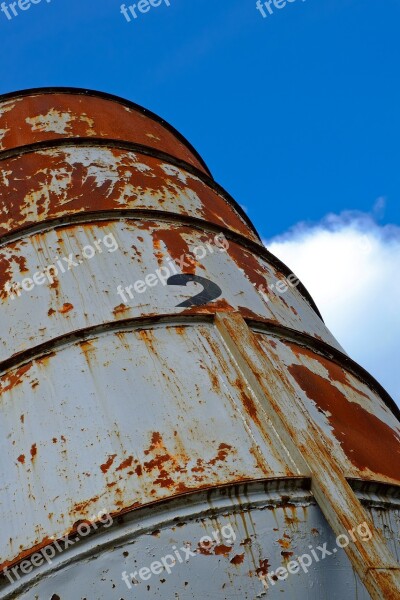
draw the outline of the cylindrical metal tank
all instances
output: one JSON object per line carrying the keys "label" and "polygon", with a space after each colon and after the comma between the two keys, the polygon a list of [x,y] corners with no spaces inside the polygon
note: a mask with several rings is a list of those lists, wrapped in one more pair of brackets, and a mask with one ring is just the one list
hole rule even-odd
{"label": "cylindrical metal tank", "polygon": [[300,600],[399,599],[400,457],[399,409],[381,386],[348,356],[327,329],[309,293],[284,264],[266,250],[241,207],[215,182],[200,156],[176,130],[149,111],[117,97],[86,90],[59,88],[21,91],[0,98],[0,288],[1,309],[0,440],[2,534],[0,538],[0,598],[30,600],[253,600],[257,598]]}

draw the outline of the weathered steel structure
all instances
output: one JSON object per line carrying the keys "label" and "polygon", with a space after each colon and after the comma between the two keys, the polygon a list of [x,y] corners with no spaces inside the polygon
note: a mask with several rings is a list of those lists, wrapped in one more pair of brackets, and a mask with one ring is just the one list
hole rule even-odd
{"label": "weathered steel structure", "polygon": [[[378,383],[346,355],[324,324],[306,288],[290,279],[290,270],[267,251],[241,208],[213,179],[201,158],[185,139],[157,116],[125,100],[87,90],[41,89],[0,97],[0,255],[1,343],[0,416],[1,598],[30,600],[233,599],[277,598],[319,600],[399,599],[400,433],[397,407]],[[313,563],[297,570],[292,562],[308,553]],[[105,510],[114,523],[102,524],[99,513]],[[334,539],[345,534],[350,542],[346,545]]]}

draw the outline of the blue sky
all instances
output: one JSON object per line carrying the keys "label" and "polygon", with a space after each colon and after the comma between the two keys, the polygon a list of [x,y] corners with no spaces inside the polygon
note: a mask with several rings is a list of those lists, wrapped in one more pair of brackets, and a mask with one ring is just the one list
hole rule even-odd
{"label": "blue sky", "polygon": [[[0,12],[1,93],[38,86],[67,86],[86,87],[120,95],[153,110],[179,129],[202,155],[216,178],[245,208],[263,238],[272,242],[275,251],[303,278],[324,314],[330,314],[328,324],[350,354],[366,366],[400,399],[400,374],[394,373],[394,364],[400,360],[397,338],[400,334],[399,279],[367,281],[364,287],[357,265],[368,271],[368,264],[354,252],[353,263],[339,251],[346,239],[363,252],[364,245],[356,240],[367,238],[383,263],[379,273],[395,273],[400,255],[400,116],[399,39],[400,0],[296,0],[263,19],[252,0],[172,0],[128,23],[120,12],[120,0],[44,0],[10,20]],[[327,285],[314,276],[322,268],[319,259],[327,259],[333,281],[351,267],[354,285],[332,290],[327,298]],[[360,305],[366,297],[364,320],[360,320]],[[372,321],[376,327],[367,337]],[[386,315],[386,322],[375,316]]]}
{"label": "blue sky", "polygon": [[370,210],[379,196],[387,199],[382,222],[400,222],[400,119],[399,38],[400,4],[398,0],[297,0],[265,19],[255,8],[255,0],[172,0],[129,23],[122,17],[119,0],[45,0],[9,21],[0,13],[1,92],[36,86],[66,85],[92,88],[122,95],[157,112],[184,133],[202,154],[217,180],[245,207],[263,236],[268,238],[303,220],[319,221],[328,211]]}

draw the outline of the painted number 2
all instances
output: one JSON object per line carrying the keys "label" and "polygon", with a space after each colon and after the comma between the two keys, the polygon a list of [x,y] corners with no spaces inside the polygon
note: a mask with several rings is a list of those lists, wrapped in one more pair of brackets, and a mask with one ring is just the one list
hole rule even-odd
{"label": "painted number 2", "polygon": [[191,274],[178,274],[170,277],[167,281],[167,285],[184,286],[191,282],[197,283],[203,286],[203,291],[202,291],[191,298],[177,305],[177,307],[184,307],[201,306],[209,303],[218,298],[222,295],[222,291],[220,287],[213,282],[205,278]]}

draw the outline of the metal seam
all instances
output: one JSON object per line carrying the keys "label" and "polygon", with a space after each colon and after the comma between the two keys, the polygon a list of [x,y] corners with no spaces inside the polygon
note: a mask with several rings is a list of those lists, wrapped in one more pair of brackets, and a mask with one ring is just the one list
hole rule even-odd
{"label": "metal seam", "polygon": [[172,155],[145,145],[108,138],[76,138],[72,137],[55,140],[43,141],[17,147],[10,150],[0,151],[0,161],[17,158],[26,154],[49,150],[56,148],[75,147],[79,146],[114,148],[130,152],[134,152],[164,161],[186,171],[199,179],[229,203],[259,240],[261,239],[255,227],[248,216],[237,201],[219,184],[212,178],[189,163]]}
{"label": "metal seam", "polygon": [[112,94],[83,88],[65,87],[48,87],[40,88],[34,88],[21,90],[0,95],[0,103],[14,98],[16,99],[31,96],[65,94],[86,96],[98,98],[119,104],[129,108],[145,116],[161,125],[185,145],[190,152],[194,155],[210,176],[212,178],[211,172],[201,155],[187,139],[173,126],[157,114],[134,102]]}
{"label": "metal seam", "polygon": [[[143,327],[172,326],[194,326],[199,324],[212,325],[215,319],[215,314],[186,315],[171,314],[148,317],[136,317],[99,324],[73,331],[42,343],[34,347],[16,354],[0,363],[0,373],[4,374],[13,369],[22,366],[28,362],[41,358],[59,349],[106,334],[121,331],[132,331]],[[309,335],[283,326],[245,318],[245,321],[254,333],[267,333],[286,340],[295,342],[318,354],[334,362],[371,387],[400,422],[400,409],[388,393],[375,378],[361,366],[346,355],[328,344],[316,339]]]}
{"label": "metal seam", "polygon": [[[102,220],[114,220],[118,221],[122,218],[134,221],[135,219],[140,220],[144,218],[156,218],[162,221],[171,222],[180,222],[186,225],[191,225],[196,229],[203,231],[221,232],[225,234],[227,238],[250,251],[286,276],[293,275],[291,269],[264,246],[239,233],[205,220],[166,211],[125,209],[112,209],[108,211],[81,212],[71,215],[44,220],[40,223],[17,229],[11,234],[0,237],[0,251],[2,246],[23,239],[29,235],[38,234],[65,226],[82,223],[94,222]],[[323,323],[323,318],[315,302],[303,283],[299,281],[297,288],[305,300]]]}
{"label": "metal seam", "polygon": [[254,333],[266,333],[285,340],[294,342],[334,362],[368,385],[375,391],[398,420],[400,423],[400,409],[390,395],[376,379],[366,370],[359,364],[347,355],[325,342],[317,339],[305,333],[281,325],[245,318],[245,320]]}

